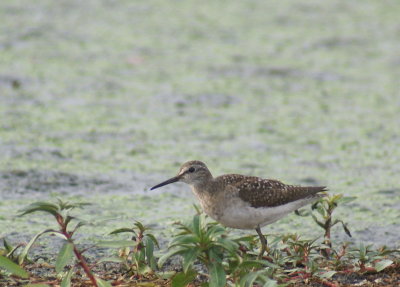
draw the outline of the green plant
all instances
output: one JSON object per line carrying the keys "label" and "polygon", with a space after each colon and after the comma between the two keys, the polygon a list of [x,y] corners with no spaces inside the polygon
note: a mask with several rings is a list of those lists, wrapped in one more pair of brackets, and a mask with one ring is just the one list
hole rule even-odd
{"label": "green plant", "polygon": [[347,203],[355,200],[355,197],[344,197],[343,194],[336,194],[334,195],[329,195],[322,198],[318,201],[312,205],[312,210],[317,212],[312,212],[311,215],[313,219],[324,231],[324,243],[326,246],[326,248],[322,249],[322,253],[328,258],[331,254],[331,249],[332,245],[331,238],[331,231],[333,227],[339,223],[341,224],[346,234],[351,238],[351,234],[348,228],[346,223],[342,220],[333,218],[333,213],[339,204]]}
{"label": "green plant", "polygon": [[194,279],[196,272],[194,272],[193,265],[197,260],[204,264],[208,271],[207,277],[210,279],[210,286],[225,286],[226,282],[226,273],[222,264],[225,253],[234,254],[239,246],[235,241],[227,238],[225,228],[215,223],[206,222],[204,214],[196,214],[190,223],[185,224],[181,223],[177,223],[179,232],[169,245],[169,251],[160,258],[158,263],[160,267],[164,264],[167,259],[174,255],[180,254],[183,258],[183,275],[177,274],[179,277],[186,276]]}
{"label": "green plant", "polygon": [[7,257],[9,259],[14,262],[18,262],[19,255],[18,253],[18,249],[19,249],[25,245],[21,243],[16,245],[17,246],[12,246],[4,237],[3,242],[3,244],[4,248],[1,248],[0,251],[0,255],[3,256]]}
{"label": "green plant", "polygon": [[[208,280],[209,287],[224,286],[227,284],[233,284],[236,286],[252,286],[253,282],[268,284],[277,283],[270,277],[278,266],[265,260],[257,260],[257,256],[255,250],[257,247],[257,241],[255,236],[247,236],[235,238],[228,235],[227,230],[217,223],[208,221],[206,216],[198,212],[189,223],[177,223],[178,231],[171,242],[167,253],[161,256],[158,263],[160,267],[171,257],[179,254],[182,258],[182,263],[183,271],[176,274],[172,279],[172,286],[184,286],[188,283],[193,281],[197,275],[205,276]],[[199,268],[193,266],[197,262],[204,266],[207,270],[206,275],[200,271]],[[262,270],[256,274],[258,276],[246,276],[256,270]]]}
{"label": "green plant", "polygon": [[[29,276],[29,274],[20,266],[14,262],[10,259],[4,256],[0,255],[0,267],[6,270],[10,273],[16,276],[18,276],[22,278],[28,278]],[[1,272],[0,274],[1,276]]]}
{"label": "green plant", "polygon": [[[48,233],[55,234],[64,239],[64,243],[57,256],[55,268],[58,273],[62,272],[66,265],[71,262],[73,255],[75,255],[78,265],[81,266],[84,272],[94,286],[111,286],[108,283],[96,278],[93,274],[85,258],[74,242],[73,236],[80,227],[84,225],[83,221],[78,221],[77,218],[69,215],[69,211],[76,208],[81,208],[89,203],[70,203],[59,200],[55,203],[43,202],[37,202],[33,203],[20,211],[20,216],[22,216],[36,212],[44,212],[52,215],[56,219],[58,226],[58,230],[54,229],[47,229],[39,233],[31,239],[19,257],[19,263],[22,264],[26,258],[30,249],[36,240],[42,235]],[[62,286],[69,286],[74,269],[75,264],[73,267],[69,269],[61,283]],[[77,222],[73,228],[68,228],[73,221],[77,221]]]}
{"label": "green plant", "polygon": [[114,235],[124,233],[128,233],[132,234],[131,240],[103,241],[99,242],[98,246],[119,248],[119,257],[104,258],[100,261],[107,261],[120,262],[124,264],[132,275],[137,274],[141,275],[152,272],[157,269],[157,264],[154,255],[154,247],[159,248],[158,242],[154,235],[148,232],[149,228],[144,226],[140,221],[136,221],[133,228],[120,228],[113,231],[110,234]]}
{"label": "green plant", "polygon": [[385,255],[391,254],[395,252],[394,250],[390,250],[385,247],[375,250],[372,247],[372,245],[365,246],[364,243],[360,243],[358,247],[352,248],[348,253],[349,259],[353,261],[354,265],[358,268],[360,272],[365,272],[370,271],[375,272],[379,272],[389,266],[394,262],[389,259],[385,259]]}

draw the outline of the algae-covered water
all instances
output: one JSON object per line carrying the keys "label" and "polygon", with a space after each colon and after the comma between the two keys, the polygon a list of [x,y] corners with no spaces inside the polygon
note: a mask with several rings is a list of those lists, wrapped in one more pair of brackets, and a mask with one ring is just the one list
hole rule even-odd
{"label": "algae-covered water", "polygon": [[[278,179],[291,184],[327,185],[332,193],[356,196],[357,200],[337,209],[337,216],[348,222],[353,234],[353,241],[400,246],[400,219],[400,4],[396,1],[140,1],[39,1],[0,1],[0,237],[16,242],[26,241],[35,233],[52,225],[50,218],[38,214],[23,218],[15,217],[17,210],[36,200],[66,200],[88,201],[94,204],[74,214],[92,223],[80,231],[86,239],[102,238],[114,228],[131,225],[134,219],[150,225],[167,241],[171,222],[188,218],[195,212],[191,205],[195,201],[186,185],[177,184],[149,192],[149,187],[174,175],[182,162],[193,159],[205,161],[215,176],[224,173],[240,173]],[[291,215],[264,229],[265,233],[298,232],[308,238],[322,233],[311,219]],[[334,231],[335,238],[349,240],[339,228]]]}

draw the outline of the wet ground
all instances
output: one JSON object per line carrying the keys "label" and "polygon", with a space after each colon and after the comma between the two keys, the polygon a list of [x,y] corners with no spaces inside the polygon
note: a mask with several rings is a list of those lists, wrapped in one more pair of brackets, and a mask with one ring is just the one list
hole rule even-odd
{"label": "wet ground", "polygon": [[[348,222],[355,242],[362,241],[379,245],[400,246],[400,212],[400,116],[400,25],[398,21],[400,6],[396,1],[329,2],[311,1],[251,1],[212,2],[178,1],[115,2],[111,1],[41,1],[3,1],[0,5],[0,237],[15,242],[24,241],[50,225],[47,217],[34,215],[24,218],[15,217],[17,210],[36,200],[67,200],[90,201],[92,205],[77,214],[93,224],[83,228],[80,236],[83,242],[102,238],[116,227],[129,226],[135,218],[153,227],[161,238],[168,239],[173,221],[187,218],[193,214],[193,198],[186,186],[178,184],[149,192],[149,187],[175,174],[181,162],[195,158],[206,162],[215,175],[234,172],[278,179],[291,184],[327,185],[331,192],[357,197],[356,201],[338,208],[337,216]],[[298,232],[309,238],[320,233],[313,221],[292,215],[267,228],[265,232]],[[333,237],[348,240],[338,228]]]}

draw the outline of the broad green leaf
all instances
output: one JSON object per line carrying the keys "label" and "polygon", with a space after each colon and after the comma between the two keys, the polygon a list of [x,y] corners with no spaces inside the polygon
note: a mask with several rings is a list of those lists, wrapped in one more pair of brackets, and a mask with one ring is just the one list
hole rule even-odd
{"label": "broad green leaf", "polygon": [[158,248],[159,248],[159,244],[157,240],[153,234],[146,234],[146,237],[149,237],[157,247]]}
{"label": "broad green leaf", "polygon": [[151,268],[155,270],[157,268],[156,263],[153,252],[154,252],[154,244],[152,239],[147,236],[144,238],[146,257],[147,261]]}
{"label": "broad green leaf", "polygon": [[41,283],[36,283],[38,284],[29,284],[23,286],[25,287],[50,287],[49,285]]}
{"label": "broad green leaf", "polygon": [[192,269],[187,272],[186,273],[182,272],[176,274],[173,278],[171,284],[172,287],[184,287],[186,286],[194,280],[197,274],[193,269]]}
{"label": "broad green leaf", "polygon": [[195,215],[193,218],[193,223],[192,221],[193,226],[193,230],[196,235],[200,238],[201,234],[200,235],[201,225],[201,220],[200,215]]}
{"label": "broad green leaf", "polygon": [[210,270],[210,281],[209,286],[212,287],[224,287],[226,284],[226,275],[224,270],[222,264],[220,264],[215,262],[211,265]]}
{"label": "broad green leaf", "polygon": [[218,238],[218,240],[215,244],[220,246],[229,251],[232,253],[236,253],[236,252],[238,248],[238,244],[230,239],[224,238],[220,237],[222,238]]}
{"label": "broad green leaf", "polygon": [[136,242],[131,240],[115,240],[113,241],[101,241],[96,244],[96,245],[100,247],[119,248],[128,247],[132,247],[136,245]]}
{"label": "broad green leaf", "polygon": [[136,232],[131,228],[121,228],[117,229],[109,233],[110,235],[114,234],[125,233],[127,232],[136,234]]}
{"label": "broad green leaf", "polygon": [[5,269],[11,273],[19,277],[24,278],[28,278],[29,276],[29,274],[21,267],[9,259],[3,256],[0,256],[0,267],[4,268]]}
{"label": "broad green leaf", "polygon": [[25,208],[21,210],[19,216],[24,216],[24,215],[39,211],[46,212],[56,216],[58,215],[60,210],[58,206],[55,204],[50,203],[46,202],[36,202],[31,204]]}
{"label": "broad green leaf", "polygon": [[190,249],[186,252],[182,254],[183,258],[183,271],[186,273],[192,265],[197,258],[197,257],[199,253],[199,249],[195,248],[191,248],[193,249]]}
{"label": "broad green leaf", "polygon": [[112,287],[111,283],[109,283],[109,282],[96,277],[96,281],[99,287]]}
{"label": "broad green leaf", "polygon": [[218,225],[214,225],[208,229],[206,233],[206,237],[210,237],[215,238],[226,232],[226,230],[222,227]]}
{"label": "broad green leaf", "polygon": [[71,279],[73,272],[74,274],[74,270],[75,269],[71,268],[64,277],[61,283],[60,287],[70,287],[71,285]]}
{"label": "broad green leaf", "polygon": [[374,266],[377,272],[379,272],[390,266],[393,262],[392,260],[382,260],[378,262],[374,264]]}
{"label": "broad green leaf", "polygon": [[240,281],[239,286],[246,287],[251,287],[255,284],[253,284],[257,278],[258,277],[258,273],[256,272],[251,272],[242,277]]}
{"label": "broad green leaf", "polygon": [[73,245],[72,243],[67,241],[64,244],[60,250],[60,251],[56,260],[55,269],[57,273],[61,272],[65,266],[66,265],[70,262],[73,256]]}
{"label": "broad green leaf", "polygon": [[52,232],[59,233],[55,230],[51,229],[47,229],[47,230],[41,232],[35,235],[25,247],[23,251],[21,253],[18,258],[18,262],[20,266],[24,261],[25,260],[30,249],[38,238],[42,235],[46,233]]}
{"label": "broad green leaf", "polygon": [[168,259],[173,256],[181,253],[188,249],[184,247],[177,248],[174,248],[170,250],[165,254],[160,257],[158,261],[158,265],[160,269]]}
{"label": "broad green leaf", "polygon": [[199,238],[196,235],[192,234],[186,234],[188,235],[183,235],[177,236],[173,239],[169,246],[170,248],[176,246],[187,244],[195,244],[199,242]]}

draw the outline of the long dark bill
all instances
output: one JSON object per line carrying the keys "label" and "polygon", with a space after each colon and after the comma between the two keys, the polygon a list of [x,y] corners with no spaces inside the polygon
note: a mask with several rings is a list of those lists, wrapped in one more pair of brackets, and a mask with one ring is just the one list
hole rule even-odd
{"label": "long dark bill", "polygon": [[163,182],[152,187],[150,190],[153,190],[157,188],[161,187],[165,185],[179,181],[179,177],[177,176],[174,177]]}

